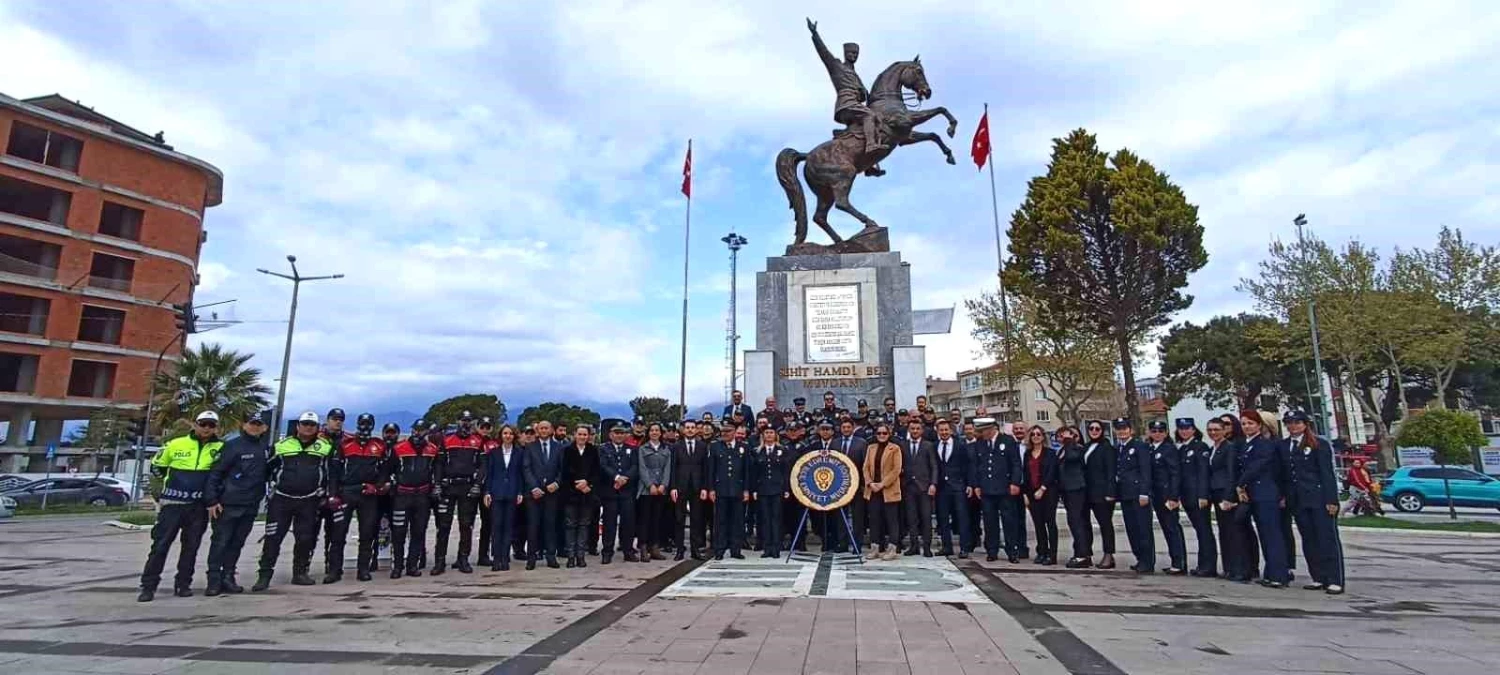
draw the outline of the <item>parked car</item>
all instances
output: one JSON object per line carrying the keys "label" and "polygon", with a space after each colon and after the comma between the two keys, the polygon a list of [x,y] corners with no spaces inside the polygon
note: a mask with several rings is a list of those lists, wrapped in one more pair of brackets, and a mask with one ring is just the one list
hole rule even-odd
{"label": "parked car", "polygon": [[19,506],[30,507],[40,507],[45,493],[48,505],[74,504],[85,504],[97,507],[125,505],[129,500],[129,492],[116,485],[90,478],[59,477],[36,481],[4,492],[3,496],[9,497],[15,500]]}
{"label": "parked car", "polygon": [[[1403,512],[1420,512],[1426,505],[1449,506],[1447,494],[1451,492],[1453,506],[1492,508],[1500,509],[1500,480],[1467,468],[1452,466],[1417,466],[1397,468],[1385,479],[1382,489],[1382,498]],[[1445,492],[1444,478],[1448,481],[1448,492]]]}
{"label": "parked car", "polygon": [[0,493],[25,485],[33,481],[34,479],[19,475],[11,474],[0,475]]}
{"label": "parked car", "polygon": [[13,517],[18,504],[13,498],[0,496],[0,519]]}

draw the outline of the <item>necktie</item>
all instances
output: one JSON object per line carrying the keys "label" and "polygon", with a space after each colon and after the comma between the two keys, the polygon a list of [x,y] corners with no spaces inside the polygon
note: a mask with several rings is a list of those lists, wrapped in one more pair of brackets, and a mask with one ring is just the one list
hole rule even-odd
{"label": "necktie", "polygon": [[942,448],[942,459],[945,464],[948,460],[949,456],[949,445],[951,441],[943,441]]}
{"label": "necktie", "polygon": [[543,441],[543,447],[544,461],[550,461],[550,441]]}
{"label": "necktie", "polygon": [[849,454],[850,448],[850,441],[848,438],[844,438],[843,451],[845,454]]}

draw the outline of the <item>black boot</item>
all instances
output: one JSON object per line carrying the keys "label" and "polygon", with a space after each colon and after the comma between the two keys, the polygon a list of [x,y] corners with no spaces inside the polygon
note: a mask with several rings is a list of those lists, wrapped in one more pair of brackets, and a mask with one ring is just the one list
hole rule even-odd
{"label": "black boot", "polygon": [[295,585],[308,586],[315,585],[316,583],[309,573],[307,567],[303,566],[301,567],[294,567],[292,583]]}
{"label": "black boot", "polygon": [[443,557],[439,556],[436,563],[433,566],[430,572],[430,576],[437,576],[443,574],[446,570],[446,564]]}
{"label": "black boot", "polygon": [[153,602],[156,589],[151,587],[141,587],[140,591],[137,598],[137,602]]}
{"label": "black boot", "polygon": [[577,556],[577,567],[582,568],[586,568],[587,566],[585,555],[581,554]]}
{"label": "black boot", "polygon": [[685,548],[679,548],[673,557],[674,561],[680,561],[684,560],[686,553]]}
{"label": "black boot", "polygon": [[573,556],[568,556],[565,567],[568,569],[572,569],[576,567],[576,558]]}
{"label": "black boot", "polygon": [[215,574],[211,574],[208,579],[206,589],[204,595],[207,597],[216,597],[222,593],[223,587],[221,575]]}
{"label": "black boot", "polygon": [[454,569],[459,572],[467,574],[474,572],[468,561],[466,556],[460,556],[454,564]]}
{"label": "black boot", "polygon": [[403,566],[394,560],[391,567],[390,576],[391,579],[400,579],[403,575]]}
{"label": "black boot", "polygon": [[536,557],[533,555],[527,557],[527,561],[525,569],[529,571],[531,570],[535,570],[537,565]]}
{"label": "black boot", "polygon": [[492,565],[493,561],[488,553],[481,553],[476,560],[476,565],[483,567]]}
{"label": "black boot", "polygon": [[262,571],[258,573],[256,582],[252,585],[251,590],[253,592],[260,592],[266,590],[270,585],[272,577],[272,572],[268,571]]}
{"label": "black boot", "polygon": [[371,581],[373,577],[367,564],[358,568],[356,576],[357,580],[363,582]]}
{"label": "black boot", "polygon": [[626,551],[624,554],[624,560],[627,562],[639,562],[639,559],[637,555],[634,551]]}
{"label": "black boot", "polygon": [[174,596],[184,598],[193,596],[193,592],[190,586],[186,585],[174,586]]}
{"label": "black boot", "polygon": [[549,568],[555,569],[559,569],[561,566],[558,561],[554,554],[548,552],[546,559],[546,563]]}
{"label": "black boot", "polygon": [[606,565],[611,564],[613,559],[613,552],[609,551],[605,551],[601,556],[601,564]]}
{"label": "black boot", "polygon": [[239,585],[234,575],[230,574],[225,574],[221,582],[221,587],[223,592],[231,594],[240,594],[244,592],[245,588]]}

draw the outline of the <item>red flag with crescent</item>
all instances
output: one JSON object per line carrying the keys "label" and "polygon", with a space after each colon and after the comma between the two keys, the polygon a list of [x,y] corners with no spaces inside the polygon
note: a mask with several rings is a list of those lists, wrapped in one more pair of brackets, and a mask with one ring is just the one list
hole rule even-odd
{"label": "red flag with crescent", "polygon": [[971,147],[971,156],[977,168],[983,169],[990,153],[990,139],[987,110],[983,115],[976,130]]}

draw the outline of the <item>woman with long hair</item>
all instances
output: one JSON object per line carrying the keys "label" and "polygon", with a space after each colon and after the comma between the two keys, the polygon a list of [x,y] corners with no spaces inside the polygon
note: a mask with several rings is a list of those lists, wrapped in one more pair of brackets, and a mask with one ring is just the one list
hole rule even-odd
{"label": "woman with long hair", "polygon": [[1333,468],[1333,452],[1330,444],[1310,430],[1307,413],[1300,411],[1289,411],[1285,418],[1289,438],[1287,444],[1291,458],[1290,471],[1292,488],[1291,501],[1311,582],[1302,588],[1306,590],[1321,590],[1333,595],[1344,593],[1343,555],[1337,527],[1338,505],[1338,487]]}
{"label": "woman with long hair", "polygon": [[[1116,493],[1117,451],[1106,429],[1106,422],[1099,420],[1088,421],[1084,439],[1085,497],[1086,505],[1098,526],[1103,555],[1096,565],[1101,569],[1112,569],[1116,567],[1115,556],[1115,527],[1113,518],[1116,504]],[[1087,557],[1091,560],[1093,553],[1091,529],[1085,528]]]}
{"label": "woman with long hair", "polygon": [[1023,472],[1025,481],[1024,496],[1036,532],[1037,552],[1034,562],[1041,565],[1055,565],[1058,543],[1056,516],[1059,497],[1058,478],[1058,456],[1050,447],[1045,430],[1039,426],[1033,426],[1028,429],[1024,443],[1023,460]]}
{"label": "woman with long hair", "polygon": [[1197,565],[1189,573],[1196,577],[1217,577],[1218,561],[1218,547],[1212,527],[1212,507],[1214,502],[1211,485],[1210,449],[1203,439],[1203,435],[1192,418],[1180,418],[1175,421],[1176,435],[1175,441],[1178,447],[1181,461],[1183,507],[1197,540]]}
{"label": "woman with long hair", "polygon": [[1058,430],[1057,437],[1060,445],[1059,484],[1074,553],[1064,566],[1071,569],[1085,568],[1092,566],[1091,555],[1092,534],[1087,503],[1087,488],[1085,449],[1080,442],[1080,432],[1076,427],[1066,426]]}
{"label": "woman with long hair", "polygon": [[1240,420],[1246,439],[1241,450],[1240,464],[1243,469],[1237,480],[1238,497],[1242,507],[1248,507],[1256,529],[1264,562],[1261,584],[1271,588],[1285,588],[1290,579],[1287,561],[1286,545],[1281,525],[1284,497],[1279,476],[1282,472],[1279,445],[1264,426],[1260,411],[1249,410],[1241,413]]}
{"label": "woman with long hair", "polygon": [[524,500],[522,469],[523,448],[517,443],[518,435],[515,428],[507,423],[500,428],[498,445],[487,458],[484,506],[491,512],[491,571],[505,571],[510,569],[512,543],[517,506]]}
{"label": "woman with long hair", "polygon": [[1239,520],[1239,505],[1236,493],[1237,458],[1238,446],[1232,439],[1233,432],[1229,424],[1222,417],[1211,419],[1207,425],[1209,445],[1207,450],[1208,480],[1207,498],[1212,502],[1217,525],[1225,579],[1243,582],[1249,579],[1250,562],[1243,525]]}
{"label": "woman with long hair", "polygon": [[669,507],[668,490],[671,480],[673,448],[662,441],[663,427],[658,423],[652,423],[647,428],[645,440],[638,449],[639,483],[637,491],[637,523],[640,529],[638,539],[642,562],[667,559],[660,549],[668,534],[663,525],[664,515]]}
{"label": "woman with long hair", "polygon": [[1345,480],[1350,493],[1350,497],[1343,507],[1341,514],[1361,515],[1360,510],[1366,511],[1371,514],[1380,514],[1381,510],[1378,502],[1374,497],[1374,480],[1363,459],[1355,457],[1351,462]]}
{"label": "woman with long hair", "polygon": [[[1233,509],[1231,523],[1237,534],[1243,562],[1243,577],[1235,580],[1247,583],[1260,577],[1260,543],[1253,524],[1252,509],[1246,505]],[[1239,505],[1238,481],[1244,470],[1243,462],[1245,446],[1247,439],[1238,415],[1227,413],[1219,417],[1224,425],[1226,442],[1232,453],[1234,485],[1230,499],[1234,504]]]}
{"label": "woman with long hair", "polygon": [[863,475],[866,481],[863,491],[867,504],[867,518],[870,530],[870,539],[877,547],[875,556],[887,561],[896,559],[899,533],[898,514],[902,499],[901,487],[903,464],[903,454],[900,446],[891,439],[891,427],[883,423],[876,428],[874,441],[867,449],[863,465]]}

